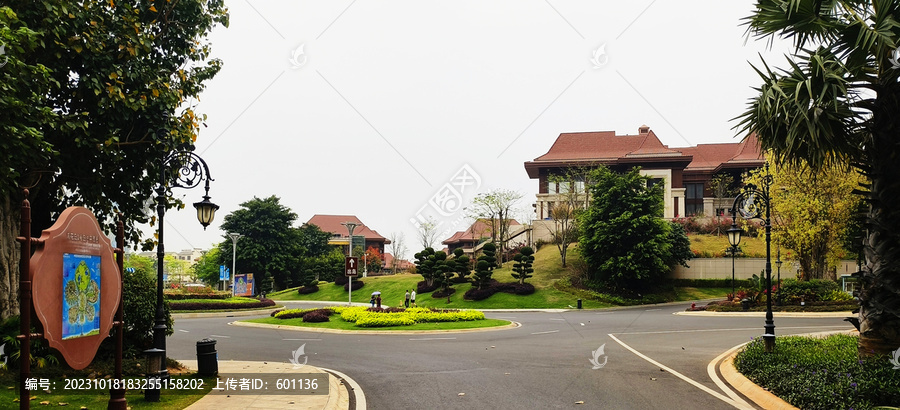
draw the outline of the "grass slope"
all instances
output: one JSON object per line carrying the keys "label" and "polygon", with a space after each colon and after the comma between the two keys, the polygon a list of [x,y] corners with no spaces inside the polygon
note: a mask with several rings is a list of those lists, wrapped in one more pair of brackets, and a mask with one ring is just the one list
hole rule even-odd
{"label": "grass slope", "polygon": [[[535,253],[534,276],[526,281],[535,286],[536,291],[533,295],[522,296],[503,293],[498,293],[483,301],[463,301],[463,294],[472,287],[469,283],[453,285],[457,292],[451,296],[449,304],[446,298],[434,299],[430,293],[417,295],[417,305],[422,306],[445,308],[490,309],[513,308],[567,308],[576,306],[578,297],[582,298],[584,308],[600,308],[613,306],[613,304],[594,300],[590,294],[572,293],[558,289],[554,285],[571,274],[571,265],[580,259],[576,244],[569,247],[568,255],[569,267],[563,269],[557,247],[553,245],[544,246]],[[382,291],[382,306],[399,306],[403,304],[405,292],[416,288],[416,284],[423,279],[420,275],[406,274],[363,278],[364,288],[353,292],[351,301],[367,303],[373,291]],[[298,294],[295,288],[270,294],[269,297],[276,300],[307,300],[341,302],[348,302],[348,294],[342,287],[328,282],[319,285],[319,291],[311,294],[303,295]],[[670,294],[665,295],[666,300],[687,301],[723,297],[731,289],[713,289],[679,288]],[[512,262],[507,262],[503,268],[494,269],[493,278],[502,282],[513,282],[512,271]]]}

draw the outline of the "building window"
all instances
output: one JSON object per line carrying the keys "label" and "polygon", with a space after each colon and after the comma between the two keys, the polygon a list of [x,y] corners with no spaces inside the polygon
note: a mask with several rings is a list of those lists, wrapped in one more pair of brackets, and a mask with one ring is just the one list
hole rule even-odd
{"label": "building window", "polygon": [[685,183],[685,214],[688,216],[692,216],[700,214],[703,212],[703,198],[704,184],[700,183]]}

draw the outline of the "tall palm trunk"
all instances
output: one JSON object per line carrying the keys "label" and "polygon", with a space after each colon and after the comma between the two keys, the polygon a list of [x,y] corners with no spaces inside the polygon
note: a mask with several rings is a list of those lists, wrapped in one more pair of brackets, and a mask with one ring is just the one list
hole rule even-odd
{"label": "tall palm trunk", "polygon": [[859,352],[861,356],[889,353],[900,347],[900,159],[894,156],[900,152],[900,141],[897,137],[900,132],[900,120],[896,114],[900,108],[900,89],[895,82],[879,89],[873,120],[871,145],[865,147],[871,169],[867,170],[871,177],[870,208],[867,219],[868,234],[864,249],[867,262],[860,275],[860,329]]}

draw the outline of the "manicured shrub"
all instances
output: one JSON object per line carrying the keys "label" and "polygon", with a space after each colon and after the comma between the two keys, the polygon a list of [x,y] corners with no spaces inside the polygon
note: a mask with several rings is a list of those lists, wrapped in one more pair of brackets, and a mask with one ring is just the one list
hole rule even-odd
{"label": "manicured shrub", "polygon": [[534,293],[535,289],[533,285],[529,283],[523,284],[516,284],[514,287],[514,293],[517,295],[529,295]]}
{"label": "manicured shrub", "polygon": [[316,285],[312,285],[310,286],[305,286],[298,288],[298,293],[301,294],[310,294],[319,291],[319,287]]}
{"label": "manicured shrub", "polygon": [[364,282],[360,280],[355,280],[353,281],[348,283],[344,285],[344,289],[345,291],[349,291],[351,285],[350,285],[352,282],[352,288],[354,291],[360,289],[364,286]]}
{"label": "manicured shrub", "polygon": [[464,294],[464,299],[474,301],[478,301],[486,299],[496,293],[489,288],[485,289],[481,289],[471,288]]}
{"label": "manicured shrub", "polygon": [[334,280],[335,285],[340,285],[342,286],[347,284],[349,280],[349,278],[345,276],[341,275],[342,276],[336,276]]}
{"label": "manicured shrub", "polygon": [[422,294],[432,292],[437,289],[438,286],[435,284],[428,285],[425,281],[421,281],[417,283],[417,294]]}
{"label": "manicured shrub", "polygon": [[362,327],[378,327],[399,326],[412,325],[416,323],[407,313],[375,313],[367,315],[361,317],[356,321],[356,325]]}
{"label": "manicured shrub", "polygon": [[317,309],[304,314],[302,320],[304,322],[313,323],[328,322],[331,311],[327,309]]}

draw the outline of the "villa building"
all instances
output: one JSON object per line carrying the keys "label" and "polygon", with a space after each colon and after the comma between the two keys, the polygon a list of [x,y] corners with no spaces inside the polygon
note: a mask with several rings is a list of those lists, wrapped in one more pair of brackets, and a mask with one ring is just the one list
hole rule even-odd
{"label": "villa building", "polygon": [[333,237],[329,240],[329,244],[341,246],[346,254],[350,241],[348,229],[341,223],[350,222],[358,224],[353,233],[353,246],[362,246],[364,250],[374,246],[380,253],[384,253],[385,245],[392,242],[361,222],[356,216],[350,215],[322,215],[316,214],[306,223],[318,226],[322,231],[331,233]]}
{"label": "villa building", "polygon": [[[651,183],[661,183],[664,187],[664,218],[670,219],[678,217],[721,214],[730,208],[733,198],[715,198],[709,182],[714,175],[725,174],[732,176],[736,184],[741,181],[741,176],[747,171],[761,167],[765,163],[754,134],[737,143],[705,144],[683,148],[670,148],[662,143],[648,125],[642,125],[636,135],[618,135],[613,131],[561,133],[547,153],[523,164],[530,179],[538,179],[538,188],[535,205],[536,220],[550,220],[552,207],[560,201],[560,195],[570,192],[584,192],[584,181],[555,182],[553,176],[565,174],[568,169],[605,166],[616,172],[625,172],[636,166],[641,168],[641,174],[651,177]],[[536,233],[543,231],[535,224],[535,238],[544,237]]]}

